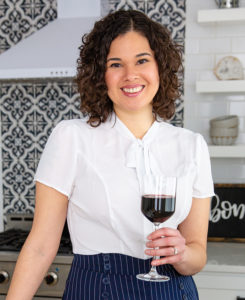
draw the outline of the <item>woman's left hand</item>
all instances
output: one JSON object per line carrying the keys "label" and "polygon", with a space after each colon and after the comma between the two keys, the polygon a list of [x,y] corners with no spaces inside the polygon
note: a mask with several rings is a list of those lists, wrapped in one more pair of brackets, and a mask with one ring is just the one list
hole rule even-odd
{"label": "woman's left hand", "polygon": [[180,263],[183,259],[186,248],[186,244],[185,239],[181,234],[179,230],[170,228],[162,228],[157,230],[152,233],[147,237],[150,240],[146,243],[147,249],[145,251],[146,254],[152,256],[161,256],[161,258],[152,261],[152,265],[158,266],[164,264],[173,264]]}

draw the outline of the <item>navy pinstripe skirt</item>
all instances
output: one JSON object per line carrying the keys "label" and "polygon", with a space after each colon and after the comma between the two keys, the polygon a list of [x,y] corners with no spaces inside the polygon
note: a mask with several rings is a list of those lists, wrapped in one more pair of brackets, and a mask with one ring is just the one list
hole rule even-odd
{"label": "navy pinstripe skirt", "polygon": [[191,276],[183,276],[176,272],[171,265],[164,265],[157,268],[159,273],[170,276],[170,281],[160,283],[158,282],[150,282],[139,280],[134,276],[139,273],[147,273],[150,269],[150,265],[151,259],[145,260],[132,257],[120,254],[75,255],[66,284],[63,300],[188,300],[198,300],[198,293],[194,282]]}

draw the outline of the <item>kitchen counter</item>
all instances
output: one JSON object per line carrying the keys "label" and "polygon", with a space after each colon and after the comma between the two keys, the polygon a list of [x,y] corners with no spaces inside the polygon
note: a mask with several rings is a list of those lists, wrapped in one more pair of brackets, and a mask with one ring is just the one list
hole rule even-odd
{"label": "kitchen counter", "polygon": [[207,251],[208,257],[206,265],[202,271],[194,276],[195,281],[198,289],[200,300],[226,300],[245,299],[245,243],[236,243],[214,242],[209,242]]}
{"label": "kitchen counter", "polygon": [[[6,262],[13,261],[14,263],[16,262],[19,255],[19,252],[9,251],[1,251],[1,261]],[[54,258],[53,263],[57,263],[71,265],[73,260],[73,254],[66,255],[64,254],[59,254]]]}
{"label": "kitchen counter", "polygon": [[203,270],[208,271],[220,271],[227,272],[225,271],[233,272],[231,271],[244,272],[245,274],[245,243],[237,243],[215,242],[208,242],[207,254],[208,258],[206,266]]}

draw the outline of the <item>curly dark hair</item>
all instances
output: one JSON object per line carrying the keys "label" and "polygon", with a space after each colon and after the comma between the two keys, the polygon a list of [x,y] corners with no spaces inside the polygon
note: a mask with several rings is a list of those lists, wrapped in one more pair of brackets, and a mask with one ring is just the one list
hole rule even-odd
{"label": "curly dark hair", "polygon": [[80,47],[80,55],[77,62],[77,72],[76,81],[81,98],[81,112],[89,117],[88,122],[91,126],[95,127],[106,121],[108,117],[113,111],[113,104],[108,95],[105,80],[106,62],[112,41],[117,37],[130,31],[138,32],[148,39],[150,47],[153,50],[158,67],[160,81],[158,90],[153,100],[153,113],[163,119],[166,120],[170,119],[175,113],[175,101],[180,95],[180,86],[178,78],[178,73],[182,64],[182,54],[181,47],[173,42],[169,31],[160,24],[150,19],[143,12],[132,10],[125,11],[120,10],[108,15],[95,23],[93,30],[89,34],[85,34],[82,38],[82,44]]}

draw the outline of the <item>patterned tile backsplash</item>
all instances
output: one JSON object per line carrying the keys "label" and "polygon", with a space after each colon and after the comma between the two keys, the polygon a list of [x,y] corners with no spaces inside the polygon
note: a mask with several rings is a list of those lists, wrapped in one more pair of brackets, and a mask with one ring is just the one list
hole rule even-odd
{"label": "patterned tile backsplash", "polygon": [[[2,181],[3,213],[18,212],[25,212],[30,213],[34,211],[35,189],[33,179],[36,168],[47,139],[53,128],[60,120],[81,117],[79,110],[80,100],[71,77],[66,79],[38,80],[0,81],[0,129],[1,135]],[[2,0],[0,6],[0,53],[6,50],[13,45],[57,17],[57,2],[52,0]],[[137,9],[146,13],[153,19],[167,26],[172,33],[174,39],[184,46],[185,30],[185,0],[150,0],[146,1],[120,0],[100,0],[106,2],[107,11],[112,11],[120,9]],[[177,126],[183,126],[183,97],[177,101],[176,113],[171,122]]]}
{"label": "patterned tile backsplash", "polygon": [[0,53],[5,51],[23,39],[27,37],[31,34],[45,26],[49,22],[57,18],[57,0],[1,0],[0,3]]}
{"label": "patterned tile backsplash", "polygon": [[63,81],[48,82],[44,81],[28,82],[10,82],[0,83],[1,144],[2,152],[2,168],[3,184],[2,188],[4,203],[4,213],[15,212],[29,212],[33,211],[34,205],[34,187],[33,178],[40,156],[53,127],[61,120],[81,117],[79,110],[80,103],[76,88],[71,80]]}
{"label": "patterned tile backsplash", "polygon": [[140,10],[146,13],[150,17],[154,20],[166,26],[172,32],[172,36],[177,42],[183,43],[185,36],[185,15],[186,17],[185,8],[185,0],[141,0],[137,1],[129,0],[109,0],[109,7],[110,11],[113,11],[121,9],[133,9]]}

